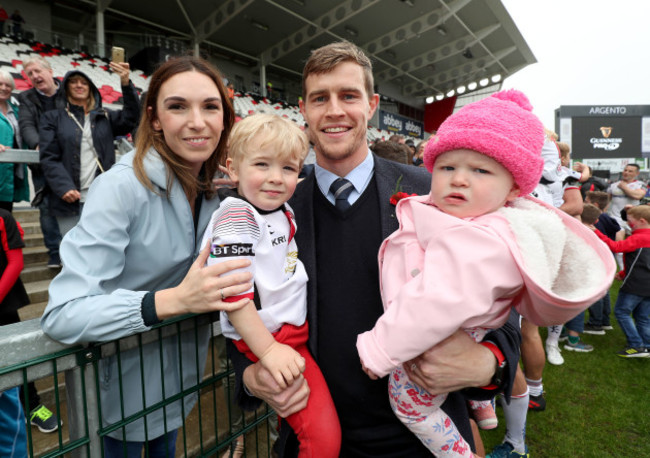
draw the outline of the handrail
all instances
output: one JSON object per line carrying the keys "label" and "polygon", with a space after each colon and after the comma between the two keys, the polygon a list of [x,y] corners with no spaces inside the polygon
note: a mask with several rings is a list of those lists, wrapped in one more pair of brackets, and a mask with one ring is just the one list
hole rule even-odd
{"label": "handrail", "polygon": [[3,152],[0,152],[0,163],[21,163],[34,164],[39,163],[39,150],[19,149],[8,149]]}

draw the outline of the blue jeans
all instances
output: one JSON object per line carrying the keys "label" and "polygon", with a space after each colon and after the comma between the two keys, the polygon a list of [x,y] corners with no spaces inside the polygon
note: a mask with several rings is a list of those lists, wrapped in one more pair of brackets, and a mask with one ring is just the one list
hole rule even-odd
{"label": "blue jeans", "polygon": [[[123,441],[106,436],[104,439],[104,458],[140,458],[146,442],[135,442]],[[175,447],[178,430],[174,430],[155,439],[148,441],[148,454],[146,450],[144,457],[155,458],[174,458],[176,446]]]}
{"label": "blue jeans", "polygon": [[614,312],[617,320],[627,338],[628,346],[635,348],[650,348],[650,297],[639,296],[619,291],[619,292]]}
{"label": "blue jeans", "polygon": [[566,323],[565,322],[565,326],[568,330],[576,332],[580,334],[584,331],[584,321],[585,311],[582,311],[575,317]]}
{"label": "blue jeans", "polygon": [[598,326],[610,326],[610,320],[611,306],[609,292],[604,295],[604,296],[589,307],[589,315],[588,324]]}
{"label": "blue jeans", "polygon": [[[49,200],[50,196],[46,194],[38,207],[39,211],[39,219],[44,240],[44,243],[48,251],[49,256],[58,255],[59,251],[59,247],[62,238],[56,218],[49,213]],[[32,169],[32,180],[35,191],[41,188],[45,185],[45,179],[42,171],[35,172]]]}

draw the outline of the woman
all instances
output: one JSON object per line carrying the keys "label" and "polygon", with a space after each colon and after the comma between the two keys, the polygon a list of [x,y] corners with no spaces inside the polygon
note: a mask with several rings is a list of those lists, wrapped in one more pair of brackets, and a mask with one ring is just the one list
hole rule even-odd
{"label": "woman", "polygon": [[[113,340],[147,330],[160,320],[185,314],[235,310],[249,303],[247,299],[232,303],[225,302],[224,298],[242,293],[252,286],[250,273],[236,273],[221,278],[220,274],[249,265],[248,261],[235,261],[204,268],[210,248],[201,249],[199,244],[209,219],[219,203],[211,183],[226,150],[227,137],[234,122],[234,112],[218,72],[203,60],[192,57],[180,57],[164,63],[152,76],[134,152],[129,153],[109,171],[95,180],[79,223],[60,246],[64,269],[50,284],[48,305],[41,321],[44,332],[52,338],[68,344]],[[210,333],[207,325],[130,351],[122,352],[119,362],[113,357],[101,361],[100,397],[104,426],[109,425],[173,395],[197,381],[203,374]],[[196,401],[195,393],[147,415],[147,423],[138,420],[104,438],[105,457],[123,456],[123,440],[130,451],[128,456],[140,456],[144,441],[148,442],[149,456],[173,456],[177,429]]]}
{"label": "woman", "polygon": [[140,113],[139,102],[135,88],[129,79],[129,65],[125,63],[111,63],[110,67],[120,78],[124,103],[123,110],[113,111],[103,108],[99,91],[90,79],[82,72],[74,70],[67,73],[63,81],[63,89],[59,95],[64,98],[65,108],[47,112],[42,116],[39,140],[40,160],[45,177],[52,194],[49,199],[51,214],[57,217],[62,237],[78,222],[90,185],[97,175],[109,169],[115,163],[115,148],[113,143],[115,136],[125,135],[134,129]]}
{"label": "woman", "polygon": [[[12,76],[5,70],[0,70],[0,153],[8,148],[21,148],[22,144],[18,123],[18,106],[12,102],[11,96],[15,86]],[[1,162],[0,167],[0,207],[10,212],[13,208],[13,202],[25,201],[29,200],[29,187],[27,179],[27,168],[25,164],[18,164]]]}

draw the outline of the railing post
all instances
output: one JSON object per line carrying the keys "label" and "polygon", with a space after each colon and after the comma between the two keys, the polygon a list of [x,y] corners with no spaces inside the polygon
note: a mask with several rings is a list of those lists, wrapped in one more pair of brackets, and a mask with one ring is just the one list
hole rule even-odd
{"label": "railing post", "polygon": [[81,458],[102,457],[102,441],[98,434],[101,424],[98,395],[96,388],[97,372],[97,361],[101,355],[99,347],[90,347],[78,356],[78,366],[65,372],[65,377],[69,426],[69,435],[71,441],[87,437],[89,441],[88,447],[81,447],[74,450],[71,454],[73,458]]}

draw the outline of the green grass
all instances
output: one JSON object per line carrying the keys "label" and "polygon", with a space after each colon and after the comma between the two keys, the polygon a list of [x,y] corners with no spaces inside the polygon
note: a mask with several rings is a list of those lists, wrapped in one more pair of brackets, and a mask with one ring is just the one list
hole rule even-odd
{"label": "green grass", "polygon": [[[529,411],[527,419],[527,443],[531,457],[650,457],[650,390],[650,358],[628,359],[618,357],[615,353],[625,347],[626,340],[611,311],[613,331],[607,331],[606,336],[582,335],[584,341],[595,346],[592,353],[579,353],[563,350],[564,365],[554,366],[547,363],[544,370],[543,379],[547,407],[545,411],[537,412]],[[499,428],[481,433],[487,453],[504,439],[505,423],[501,409],[497,408]],[[613,309],[620,283],[616,281],[610,292]],[[546,338],[546,329],[540,328],[542,339]]]}

